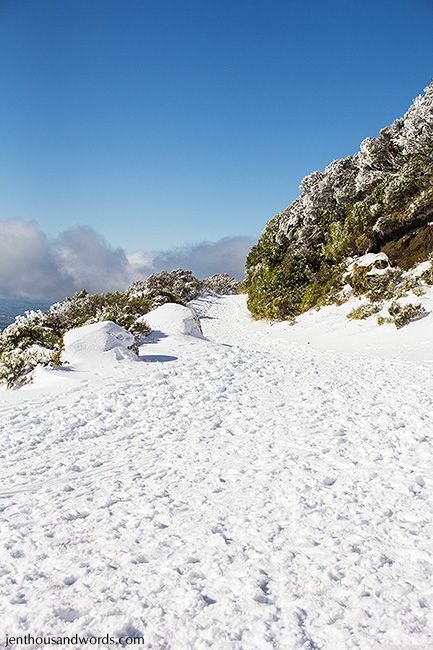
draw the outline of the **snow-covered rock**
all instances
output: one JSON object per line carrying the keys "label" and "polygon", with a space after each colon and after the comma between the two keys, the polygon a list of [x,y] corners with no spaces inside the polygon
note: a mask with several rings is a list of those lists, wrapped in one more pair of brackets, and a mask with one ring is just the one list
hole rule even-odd
{"label": "snow-covered rock", "polygon": [[115,359],[120,360],[126,358],[135,358],[136,355],[132,352],[131,348],[135,343],[134,336],[129,332],[111,321],[102,321],[70,330],[64,335],[64,351],[61,358],[69,362],[86,360],[86,358],[103,353],[110,352],[114,355]]}
{"label": "snow-covered rock", "polygon": [[201,338],[203,337],[199,320],[191,308],[173,303],[167,303],[158,307],[154,310],[142,317],[154,332],[162,333],[168,336],[191,336]]}
{"label": "snow-covered rock", "polygon": [[352,271],[356,267],[368,268],[369,267],[376,268],[380,270],[386,268],[389,264],[388,256],[385,253],[381,252],[376,254],[374,253],[368,253],[362,256],[353,259],[351,263],[348,267],[348,271]]}

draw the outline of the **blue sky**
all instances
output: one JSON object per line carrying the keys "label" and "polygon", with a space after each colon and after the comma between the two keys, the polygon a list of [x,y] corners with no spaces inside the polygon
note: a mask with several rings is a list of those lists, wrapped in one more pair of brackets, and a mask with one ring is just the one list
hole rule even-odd
{"label": "blue sky", "polygon": [[433,76],[433,3],[428,0],[301,1],[253,0],[161,0],[0,0],[0,142],[0,220],[15,217],[36,221],[49,238],[78,225],[91,226],[112,244],[128,251],[162,249],[240,235],[257,237],[270,217],[296,197],[301,177],[338,157],[355,152],[362,138],[371,135],[404,112]]}

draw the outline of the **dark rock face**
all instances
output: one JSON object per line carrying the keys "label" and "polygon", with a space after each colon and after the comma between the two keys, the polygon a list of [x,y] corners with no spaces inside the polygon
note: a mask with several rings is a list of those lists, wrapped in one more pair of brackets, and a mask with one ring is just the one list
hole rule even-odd
{"label": "dark rock face", "polygon": [[424,261],[433,253],[433,225],[427,225],[396,240],[391,241],[384,245],[382,250],[388,255],[389,260],[393,266],[398,266],[404,270],[408,270],[417,263]]}
{"label": "dark rock face", "polygon": [[381,131],[378,138],[364,140],[357,154],[331,163],[323,172],[315,172],[302,181],[300,196],[285,210],[269,221],[257,245],[253,247],[247,259],[246,280],[249,296],[249,307],[254,317],[277,318],[290,318],[314,306],[333,302],[341,289],[346,258],[371,252],[385,251],[392,262],[406,269],[427,258],[433,250],[432,233],[428,223],[433,220],[433,83],[415,101],[403,117]]}

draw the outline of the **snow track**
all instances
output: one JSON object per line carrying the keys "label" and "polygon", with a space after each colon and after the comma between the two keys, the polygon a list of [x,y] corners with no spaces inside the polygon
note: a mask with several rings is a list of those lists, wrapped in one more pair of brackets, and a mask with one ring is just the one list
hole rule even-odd
{"label": "snow track", "polygon": [[0,635],[30,634],[143,635],[147,649],[169,650],[364,649],[433,649],[433,432],[433,380],[429,368],[409,363],[319,352],[267,336],[247,319],[243,297],[203,299],[196,304],[207,341],[166,339],[142,347],[143,363],[127,363],[96,385],[89,380],[62,394],[32,394],[1,400],[0,573]]}

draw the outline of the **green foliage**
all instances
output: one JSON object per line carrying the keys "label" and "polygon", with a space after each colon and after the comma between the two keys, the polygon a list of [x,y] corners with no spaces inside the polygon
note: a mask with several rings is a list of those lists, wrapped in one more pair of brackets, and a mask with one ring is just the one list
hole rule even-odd
{"label": "green foliage", "polygon": [[358,307],[353,309],[350,313],[347,314],[347,318],[351,320],[364,320],[380,311],[382,305],[379,303],[367,303],[369,304],[362,305]]}
{"label": "green foliage", "polygon": [[398,329],[406,325],[410,322],[418,319],[424,315],[427,311],[419,304],[411,304],[411,303],[403,305],[394,300],[388,309],[390,315],[394,323]]}
{"label": "green foliage", "polygon": [[426,283],[427,285],[432,286],[433,284],[433,264],[432,266],[422,273],[420,277],[422,281]]}
{"label": "green foliage", "polygon": [[300,312],[304,312],[314,307],[318,308],[324,305],[341,302],[339,295],[344,284],[343,279],[343,266],[339,265],[331,266],[327,264],[323,264],[315,276],[315,280],[308,285],[303,294],[300,306]]}
{"label": "green foliage", "polygon": [[5,383],[8,389],[28,382],[31,371],[39,364],[44,365],[49,365],[51,358],[51,350],[35,345],[27,349],[18,348],[4,351],[0,358],[0,383]]}
{"label": "green foliage", "polygon": [[393,319],[389,317],[387,317],[380,315],[377,319],[377,323],[380,327],[381,326],[385,324],[388,324],[393,322]]}
{"label": "green foliage", "polygon": [[22,349],[19,349],[10,351],[11,350],[4,351],[1,356],[0,371],[0,383],[6,384],[7,388],[11,388],[21,383],[25,383],[25,377],[28,372],[25,356]]}
{"label": "green foliage", "polygon": [[310,281],[310,275],[307,265],[300,260],[286,256],[285,260],[279,265],[271,267],[267,266],[261,273],[259,280],[253,282],[253,289],[250,288],[249,293],[248,305],[251,312],[258,318],[262,317],[272,320],[292,318],[299,312],[304,290]]}
{"label": "green foliage", "polygon": [[402,275],[401,271],[397,269],[388,269],[384,274],[368,275],[370,267],[355,266],[351,273],[347,278],[347,280],[354,290],[355,295],[360,296],[364,295],[368,299],[373,302],[390,299],[394,296],[398,285]]}

